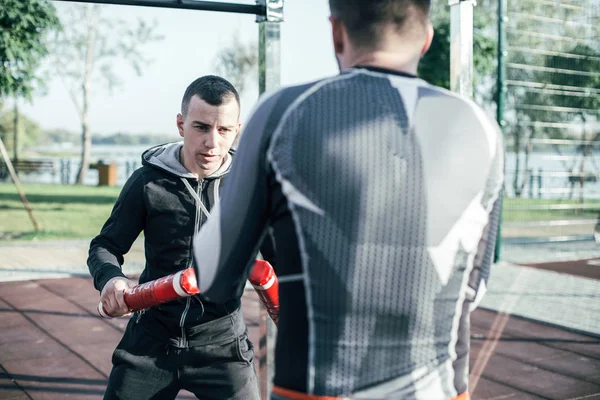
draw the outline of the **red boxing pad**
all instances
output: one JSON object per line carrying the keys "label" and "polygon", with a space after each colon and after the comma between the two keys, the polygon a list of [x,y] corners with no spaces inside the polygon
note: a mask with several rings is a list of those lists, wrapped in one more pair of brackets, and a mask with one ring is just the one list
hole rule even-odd
{"label": "red boxing pad", "polygon": [[[137,285],[124,294],[124,300],[130,311],[137,311],[149,308],[164,303],[199,293],[196,277],[193,269],[189,268],[159,279],[147,282],[143,284]],[[105,318],[112,317],[104,312],[101,302],[98,306],[98,313]]]}
{"label": "red boxing pad", "polygon": [[265,306],[272,320],[277,324],[279,309],[278,280],[273,268],[267,261],[261,260],[257,260],[248,279],[256,291],[259,297]]}

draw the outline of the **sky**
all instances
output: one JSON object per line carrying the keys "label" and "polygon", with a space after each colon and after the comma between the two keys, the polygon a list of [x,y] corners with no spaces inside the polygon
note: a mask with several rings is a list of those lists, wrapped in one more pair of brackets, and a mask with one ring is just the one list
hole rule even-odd
{"label": "sky", "polygon": [[[111,94],[102,87],[96,87],[90,104],[90,124],[93,134],[107,134],[117,132],[130,133],[177,134],[175,119],[180,107],[181,98],[188,84],[199,76],[215,73],[214,62],[218,50],[229,43],[236,33],[244,43],[258,42],[258,26],[254,16],[214,12],[111,5],[101,5],[102,15],[108,18],[120,18],[134,23],[139,17],[148,22],[157,21],[156,32],[165,37],[161,41],[152,43],[144,47],[143,54],[153,60],[150,64],[144,67],[142,76],[137,76],[132,68],[122,60],[116,60],[114,69],[124,84]],[[285,0],[285,21],[281,26],[281,85],[291,85],[333,75],[338,72],[333,52],[328,18],[329,12],[327,0]],[[60,79],[56,78],[47,82],[48,90],[44,96],[35,96],[30,104],[20,101],[21,111],[44,129],[63,129],[78,132],[80,124],[78,116],[67,92]],[[242,122],[246,119],[258,97],[257,85],[253,83],[242,93]],[[54,2],[59,15],[73,4],[61,2]],[[253,4],[251,0],[229,0],[236,3]]]}

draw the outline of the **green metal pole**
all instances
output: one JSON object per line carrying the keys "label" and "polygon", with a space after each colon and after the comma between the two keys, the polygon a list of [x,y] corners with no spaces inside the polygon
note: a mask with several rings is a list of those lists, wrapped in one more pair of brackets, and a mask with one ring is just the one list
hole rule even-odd
{"label": "green metal pole", "polygon": [[[506,0],[498,0],[498,24],[497,59],[498,63],[497,70],[497,96],[496,100],[497,106],[497,121],[501,129],[504,130],[506,123],[504,116],[506,89],[506,80],[505,76],[506,68],[506,62],[505,58],[507,54],[505,48],[506,34],[504,24],[506,16]],[[502,238],[502,209],[500,212],[500,221],[498,227],[494,258],[494,262],[498,262],[500,258]]]}

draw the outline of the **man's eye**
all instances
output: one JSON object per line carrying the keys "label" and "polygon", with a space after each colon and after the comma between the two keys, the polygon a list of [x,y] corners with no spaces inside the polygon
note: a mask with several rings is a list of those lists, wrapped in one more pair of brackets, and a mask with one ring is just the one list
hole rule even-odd
{"label": "man's eye", "polygon": [[206,126],[202,126],[198,125],[197,127],[196,125],[196,129],[200,131],[204,131],[208,130],[208,127]]}

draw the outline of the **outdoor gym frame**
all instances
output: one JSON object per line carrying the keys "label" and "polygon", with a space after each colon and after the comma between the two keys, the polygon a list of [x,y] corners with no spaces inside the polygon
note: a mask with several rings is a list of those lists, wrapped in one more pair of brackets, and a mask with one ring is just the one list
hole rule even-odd
{"label": "outdoor gym frame", "polygon": [[[280,24],[283,20],[283,0],[256,0],[256,5],[221,2],[184,0],[55,0],[53,1],[118,5],[140,6],[203,11],[212,11],[242,14],[252,14],[256,16],[256,21],[259,25],[259,44],[258,48],[259,76],[259,93],[276,90],[280,85]],[[270,398],[274,368],[274,355],[275,327],[268,315],[265,306],[260,303],[259,319],[259,337],[258,352],[261,356],[259,358],[259,381],[261,396],[265,400]]]}
{"label": "outdoor gym frame", "polygon": [[[52,1],[154,7],[206,11],[212,11],[255,15],[259,28],[258,60],[259,64],[259,93],[276,90],[280,85],[281,52],[280,33],[280,23],[284,21],[284,0],[256,0],[256,5],[222,2],[185,0],[54,0]],[[451,90],[466,96],[472,97],[473,57],[473,8],[476,4],[475,0],[448,0],[451,11],[451,69],[450,74]],[[260,356],[259,376],[262,399],[270,399],[271,385],[273,374],[273,357],[275,333],[275,327],[268,316],[264,307],[261,302],[260,314],[260,338],[259,349]]]}

